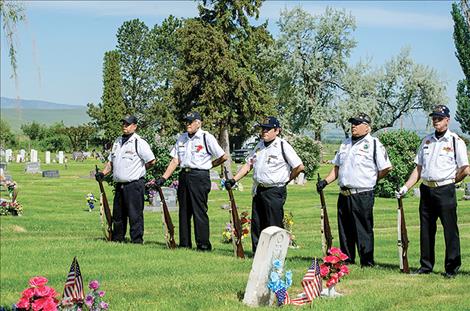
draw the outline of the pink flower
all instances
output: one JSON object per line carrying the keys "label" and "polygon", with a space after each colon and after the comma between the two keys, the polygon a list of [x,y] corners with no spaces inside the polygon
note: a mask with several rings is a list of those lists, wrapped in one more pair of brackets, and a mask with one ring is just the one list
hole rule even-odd
{"label": "pink flower", "polygon": [[339,270],[345,274],[349,274],[349,270],[348,266],[344,265],[340,267],[342,268]]}
{"label": "pink flower", "polygon": [[340,249],[335,247],[331,247],[328,252],[331,256],[332,255],[338,256],[343,253],[341,251]]}
{"label": "pink flower", "polygon": [[98,295],[100,296],[98,297],[103,297],[105,295],[105,291],[99,291]]}
{"label": "pink flower", "polygon": [[342,253],[340,255],[339,253],[339,258],[343,261],[347,260],[349,258],[346,254]]}
{"label": "pink flower", "polygon": [[87,295],[85,299],[85,304],[90,307],[91,307],[94,301],[94,299],[91,295]]}
{"label": "pink flower", "polygon": [[32,287],[39,287],[45,285],[48,281],[48,279],[44,277],[40,276],[36,276],[38,277],[34,277],[29,280],[29,285]]}
{"label": "pink flower", "polygon": [[334,264],[338,263],[340,259],[336,256],[328,255],[330,256],[327,256],[323,258],[324,262]]}
{"label": "pink flower", "polygon": [[29,310],[30,305],[29,303],[29,299],[25,297],[23,297],[17,302],[16,307],[19,308]]}
{"label": "pink flower", "polygon": [[43,287],[34,288],[34,296],[43,297],[55,297],[57,294],[53,288],[46,286],[41,286]]}
{"label": "pink flower", "polygon": [[31,299],[34,295],[34,288],[29,288],[25,289],[22,293],[22,297],[26,298],[27,299]]}
{"label": "pink flower", "polygon": [[40,298],[35,300],[32,304],[32,307],[33,311],[41,311],[39,310],[46,311],[57,311],[57,305],[54,299],[50,297],[43,297],[45,298]]}
{"label": "pink flower", "polygon": [[108,308],[108,304],[107,303],[102,301],[101,303],[100,301],[100,307],[105,310],[109,309]]}
{"label": "pink flower", "polygon": [[320,267],[320,275],[323,277],[325,277],[330,271],[329,267],[323,264],[321,264]]}
{"label": "pink flower", "polygon": [[338,283],[339,278],[337,274],[335,273],[333,274],[332,274],[330,278],[327,282],[326,284],[328,288],[329,287],[336,284],[337,283]]}
{"label": "pink flower", "polygon": [[99,282],[96,280],[94,280],[89,283],[89,288],[95,290],[99,288]]}

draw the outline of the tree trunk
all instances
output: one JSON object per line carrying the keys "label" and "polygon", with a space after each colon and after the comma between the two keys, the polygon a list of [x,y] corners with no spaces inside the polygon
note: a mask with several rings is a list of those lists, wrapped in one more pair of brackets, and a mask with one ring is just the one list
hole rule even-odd
{"label": "tree trunk", "polygon": [[229,174],[228,178],[232,178],[231,165],[232,161],[230,153],[230,143],[229,138],[228,125],[224,124],[223,123],[220,127],[219,136],[219,142],[222,148],[226,154],[228,158],[226,162],[221,165],[221,176],[223,176],[223,166],[227,167]]}

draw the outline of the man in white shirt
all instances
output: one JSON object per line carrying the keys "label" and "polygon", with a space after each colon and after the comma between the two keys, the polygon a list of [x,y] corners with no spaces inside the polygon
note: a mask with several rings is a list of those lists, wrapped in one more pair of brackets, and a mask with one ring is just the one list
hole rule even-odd
{"label": "man in white shirt", "polygon": [[430,115],[435,130],[433,134],[427,135],[422,141],[415,159],[416,166],[410,175],[404,186],[402,186],[397,194],[398,198],[404,196],[408,190],[421,179],[424,180],[420,186],[420,203],[419,207],[420,221],[420,269],[415,273],[420,274],[428,274],[432,272],[435,261],[435,254],[434,250],[435,244],[436,224],[438,217],[443,225],[446,249],[444,277],[453,278],[460,268],[461,262],[459,232],[457,224],[457,204],[455,188],[455,183],[465,179],[469,166],[466,146],[464,141],[459,136],[448,129],[450,118],[450,110],[444,105],[438,105]]}
{"label": "man in white shirt", "polygon": [[274,226],[283,227],[284,210],[283,207],[287,198],[286,186],[291,180],[296,178],[300,172],[304,171],[304,165],[290,144],[286,141],[278,136],[281,132],[281,127],[279,121],[274,117],[268,117],[264,122],[258,125],[261,131],[261,140],[247,158],[246,163],[232,179],[227,180],[225,184],[227,189],[230,189],[234,184],[254,168],[253,179],[253,191],[251,232],[253,253],[255,253],[259,239],[262,230],[270,226]]}
{"label": "man in white shirt", "polygon": [[97,180],[103,180],[104,176],[112,172],[114,181],[116,182],[113,206],[113,241],[123,242],[126,234],[127,226],[127,218],[129,218],[131,243],[143,244],[144,222],[143,214],[144,204],[144,197],[145,183],[144,178],[147,169],[155,164],[155,157],[148,143],[135,132],[137,128],[137,118],[134,116],[126,116],[121,120],[122,124],[122,136],[117,138],[114,143],[103,172],[98,172],[95,176]]}
{"label": "man in white shirt", "polygon": [[201,129],[202,123],[201,115],[197,112],[190,112],[184,118],[187,131],[180,135],[170,153],[172,158],[165,172],[156,182],[157,186],[162,186],[179,165],[181,168],[177,193],[179,204],[179,247],[192,248],[191,233],[191,219],[194,215],[194,230],[197,249],[201,251],[210,251],[212,248],[209,238],[209,220],[207,212],[208,208],[207,202],[211,186],[209,170],[221,164],[228,158],[214,136],[208,132]]}
{"label": "man in white shirt", "polygon": [[371,120],[367,114],[361,113],[350,119],[352,137],[344,140],[333,161],[334,166],[326,178],[317,183],[317,191],[321,191],[327,185],[337,179],[340,189],[338,201],[338,225],[340,245],[342,252],[348,255],[350,264],[355,262],[355,249],[357,245],[361,266],[365,267],[374,265],[374,243],[373,220],[374,188],[378,180],[386,176],[392,167],[385,149],[378,139],[373,137],[369,134],[371,130],[370,124]]}

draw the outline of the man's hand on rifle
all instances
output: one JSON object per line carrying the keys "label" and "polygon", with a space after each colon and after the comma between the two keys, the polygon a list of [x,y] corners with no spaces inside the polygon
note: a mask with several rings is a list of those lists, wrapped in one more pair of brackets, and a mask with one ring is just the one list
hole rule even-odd
{"label": "man's hand on rifle", "polygon": [[235,179],[231,178],[232,179],[227,179],[225,182],[225,187],[227,190],[231,190],[236,183]]}
{"label": "man's hand on rifle", "polygon": [[397,200],[398,199],[399,199],[403,197],[408,191],[409,190],[407,186],[405,185],[403,186],[399,189],[400,190],[395,192]]}
{"label": "man's hand on rifle", "polygon": [[156,186],[158,187],[162,187],[165,183],[167,180],[167,179],[163,177],[159,177],[155,182]]}
{"label": "man's hand on rifle", "polygon": [[324,179],[319,181],[318,181],[316,185],[317,191],[317,192],[321,192],[328,184],[326,180]]}
{"label": "man's hand on rifle", "polygon": [[103,181],[105,176],[103,172],[96,172],[95,177],[96,181],[101,182]]}

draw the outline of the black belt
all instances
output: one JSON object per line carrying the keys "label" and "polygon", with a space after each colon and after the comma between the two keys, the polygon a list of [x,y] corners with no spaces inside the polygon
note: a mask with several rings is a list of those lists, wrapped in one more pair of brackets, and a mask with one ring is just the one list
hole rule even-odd
{"label": "black belt", "polygon": [[117,182],[116,185],[128,185],[128,184],[142,180],[144,180],[144,177],[142,177],[137,180],[135,180],[127,182]]}
{"label": "black belt", "polygon": [[193,171],[204,172],[209,172],[209,170],[205,169],[192,168],[188,167],[183,167],[182,170],[182,172],[184,172],[188,173]]}

